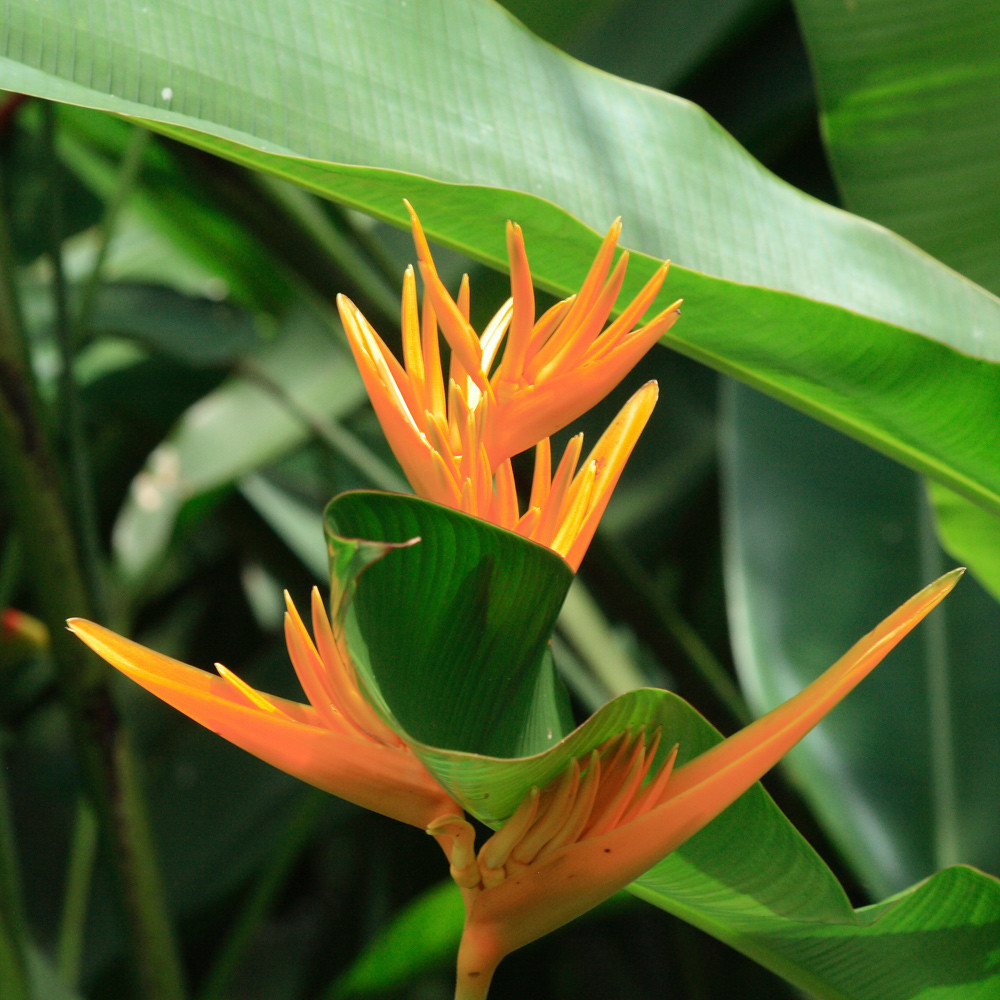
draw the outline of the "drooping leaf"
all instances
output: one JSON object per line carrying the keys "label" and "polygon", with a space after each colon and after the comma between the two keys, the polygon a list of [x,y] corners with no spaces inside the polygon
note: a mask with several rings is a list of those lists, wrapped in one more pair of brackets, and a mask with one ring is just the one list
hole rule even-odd
{"label": "drooping leaf", "polygon": [[[890,227],[993,292],[1000,292],[1000,139],[994,124],[1000,114],[1000,71],[995,42],[1000,26],[1000,2],[989,0],[971,7],[942,0],[919,0],[915,3],[887,2],[859,7],[826,0],[795,0],[814,67],[826,145],[844,202],[853,210]],[[995,508],[986,510],[950,490],[934,489],[942,540],[951,553],[967,563],[994,595],[1000,594],[1000,526]]]}
{"label": "drooping leaf", "polygon": [[[806,198],[765,172],[694,106],[587,69],[544,45],[491,3],[445,0],[430,12],[417,4],[328,2],[262,3],[248,20],[234,0],[200,10],[173,0],[149,8],[136,8],[83,25],[25,0],[14,0],[3,39],[0,86],[136,117],[175,137],[275,174],[383,218],[404,222],[399,200],[407,195],[421,211],[428,234],[491,264],[504,264],[502,221],[512,215],[524,226],[538,283],[555,292],[575,290],[598,239],[583,223],[601,228],[618,213],[626,217],[628,245],[655,257],[671,256],[691,271],[677,269],[664,294],[688,298],[690,316],[669,335],[670,345],[800,407],[927,473],[991,509],[1000,509],[1000,435],[994,417],[1000,389],[997,300],[879,228]],[[174,57],[193,36],[200,40],[197,69]],[[636,257],[625,293],[651,272],[653,261]],[[290,76],[283,54],[293,52],[295,71]],[[114,76],[94,70],[114,63]],[[259,46],[261,24],[270,44]]]}
{"label": "drooping leaf", "polygon": [[794,0],[812,58],[827,149],[845,202],[851,209],[888,226],[985,287],[1000,292],[1000,189],[995,180],[1000,158],[1000,137],[993,125],[1000,111],[1000,71],[995,42],[1000,29],[1000,2],[985,0],[973,6],[938,0],[884,0],[880,4],[855,6],[831,0]]}

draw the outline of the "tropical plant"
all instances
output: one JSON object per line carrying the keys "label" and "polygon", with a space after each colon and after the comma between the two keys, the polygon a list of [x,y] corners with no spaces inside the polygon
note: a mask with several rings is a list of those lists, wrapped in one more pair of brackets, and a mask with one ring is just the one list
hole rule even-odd
{"label": "tropical plant", "polygon": [[[503,954],[490,995],[667,996],[790,995],[845,998],[993,997],[998,989],[997,774],[1000,459],[997,271],[1000,84],[990,42],[995,3],[968,12],[940,2],[853,9],[818,0],[797,3],[811,77],[788,9],[761,3],[494,5],[488,2],[121,4],[86,9],[58,0],[10,0],[1,29],[0,422],[5,787],[0,788],[0,979],[4,997],[447,996],[460,938],[458,997],[482,996]],[[797,750],[769,786],[792,823],[755,781],[953,586],[954,573],[911,600],[818,680],[859,634],[950,565],[936,538],[972,570],[944,605]],[[113,679],[61,623],[83,616],[72,628],[103,655],[172,704],[301,779],[433,833],[438,843],[264,769]],[[413,272],[405,279],[400,337],[398,280],[415,255],[392,227],[411,224],[404,197],[421,212],[413,233],[431,319],[419,320]],[[316,578],[334,585],[330,613],[313,597],[313,638],[280,590],[304,595]],[[240,664],[213,677],[115,635],[116,631],[194,663]],[[437,319],[456,392],[434,381]],[[515,951],[629,883],[630,888],[570,927]],[[697,107],[660,89],[693,97],[793,188],[755,160]],[[826,161],[808,130],[815,94]],[[289,681],[284,639],[311,708]],[[598,445],[585,463],[571,423]],[[737,736],[723,740],[687,702]],[[476,835],[463,812],[500,832]],[[518,453],[537,444],[535,473]]]}

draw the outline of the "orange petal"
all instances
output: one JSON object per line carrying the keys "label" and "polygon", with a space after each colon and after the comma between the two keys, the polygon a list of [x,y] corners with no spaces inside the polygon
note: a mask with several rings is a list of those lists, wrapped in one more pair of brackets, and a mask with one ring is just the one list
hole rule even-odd
{"label": "orange petal", "polygon": [[253,706],[237,688],[223,679],[146,648],[93,623],[80,619],[69,619],[68,628],[108,662],[167,703],[238,746],[295,777],[363,807],[424,829],[441,814],[458,811],[455,804],[411,753],[326,729],[313,708],[273,696],[266,698],[278,711]]}
{"label": "orange petal", "polygon": [[505,396],[497,389],[501,404],[488,422],[484,440],[493,463],[519,453],[545,437],[552,435],[598,403],[616,386],[673,324],[679,316],[679,303],[674,303],[642,328],[621,339],[605,352],[602,336],[576,367],[566,370],[560,369],[545,381]]}
{"label": "orange petal", "polygon": [[587,512],[571,539],[560,539],[564,546],[557,549],[574,570],[578,569],[594,535],[626,463],[654,408],[658,395],[658,387],[656,381],[649,381],[631,397],[600,438],[585,462],[585,467],[596,464],[596,472]]}

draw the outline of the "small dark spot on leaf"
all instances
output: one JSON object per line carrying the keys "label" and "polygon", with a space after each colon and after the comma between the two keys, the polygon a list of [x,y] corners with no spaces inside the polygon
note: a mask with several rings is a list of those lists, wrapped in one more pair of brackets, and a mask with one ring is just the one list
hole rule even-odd
{"label": "small dark spot on leaf", "polygon": [[604,851],[604,853],[608,853],[608,854],[612,853],[612,850],[609,848],[605,848]]}

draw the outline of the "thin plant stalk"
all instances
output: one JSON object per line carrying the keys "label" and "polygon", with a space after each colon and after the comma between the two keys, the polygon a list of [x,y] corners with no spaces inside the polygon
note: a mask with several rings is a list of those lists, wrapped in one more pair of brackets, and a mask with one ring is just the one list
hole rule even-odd
{"label": "thin plant stalk", "polygon": [[58,970],[63,980],[72,986],[76,986],[79,981],[85,936],[87,915],[91,884],[98,847],[98,828],[97,819],[90,803],[81,797],[77,804],[76,818],[74,826],[59,935],[56,952]]}
{"label": "thin plant stalk", "polygon": [[53,452],[25,351],[21,314],[13,282],[14,259],[4,213],[0,210],[0,473],[5,499],[23,544],[25,581],[33,592],[37,614],[49,630],[60,693],[68,712],[83,781],[97,813],[111,853],[118,863],[119,888],[133,947],[142,996],[151,1000],[180,1000],[184,995],[178,957],[156,864],[146,827],[145,808],[137,779],[130,742],[111,697],[105,667],[84,651],[64,627],[66,619],[91,607],[76,540],[61,490]]}
{"label": "thin plant stalk", "polygon": [[6,1000],[33,1000],[26,953],[26,923],[24,916],[20,875],[14,834],[4,771],[0,767],[0,992]]}

